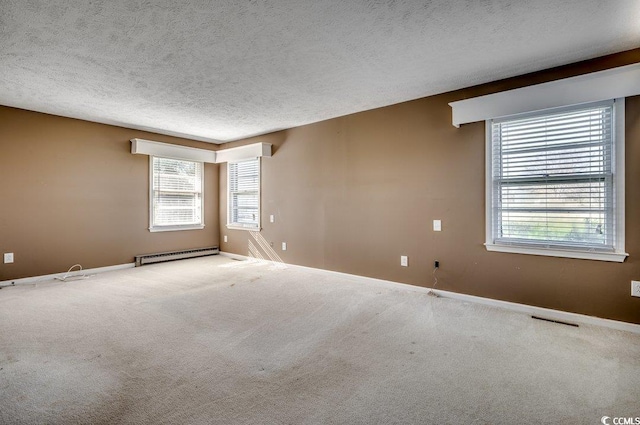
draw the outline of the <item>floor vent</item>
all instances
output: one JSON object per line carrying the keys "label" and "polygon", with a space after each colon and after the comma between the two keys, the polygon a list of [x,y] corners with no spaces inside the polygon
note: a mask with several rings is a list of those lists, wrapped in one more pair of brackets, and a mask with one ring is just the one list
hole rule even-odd
{"label": "floor vent", "polygon": [[219,254],[219,247],[211,247],[207,248],[195,249],[161,253],[142,255],[135,256],[135,266],[138,267],[146,264],[150,264],[175,260],[199,257],[211,255]]}
{"label": "floor vent", "polygon": [[579,325],[575,323],[566,322],[559,320],[551,319],[538,316],[530,316],[534,319],[551,322],[575,327],[579,327]]}

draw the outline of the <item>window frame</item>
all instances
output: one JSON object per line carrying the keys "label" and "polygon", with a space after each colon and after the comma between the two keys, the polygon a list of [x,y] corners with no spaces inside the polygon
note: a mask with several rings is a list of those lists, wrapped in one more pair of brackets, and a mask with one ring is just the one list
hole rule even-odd
{"label": "window frame", "polygon": [[518,119],[528,116],[550,114],[564,110],[569,111],[583,107],[585,104],[568,105],[563,107],[518,114],[506,117],[496,117],[485,121],[485,227],[486,238],[485,245],[487,251],[582,259],[618,262],[623,262],[628,255],[625,251],[625,98],[615,98],[613,102],[613,120],[612,124],[613,142],[613,159],[612,163],[613,183],[613,199],[615,227],[614,234],[614,252],[596,250],[592,248],[571,248],[545,247],[544,244],[529,244],[520,242],[516,244],[503,243],[494,241],[493,214],[493,138],[492,125],[494,120],[505,121],[505,119]]}
{"label": "window frame", "polygon": [[[226,211],[227,217],[227,222],[226,227],[229,229],[251,231],[261,231],[261,210],[262,212],[261,203],[262,169],[262,162],[260,157],[255,158],[251,158],[232,161],[227,162],[227,207]],[[257,166],[258,174],[258,187],[256,195],[257,196],[258,204],[257,219],[256,226],[246,226],[236,222],[231,221],[232,216],[231,211],[232,203],[231,180],[231,165],[250,161],[257,161],[258,167]]]}
{"label": "window frame", "polygon": [[[204,215],[205,197],[204,189],[205,171],[204,162],[191,160],[187,159],[167,157],[168,156],[149,155],[149,232],[156,232],[177,231],[192,230],[200,230],[205,228],[205,213]],[[154,158],[174,160],[188,162],[192,162],[199,165],[201,169],[200,206],[200,224],[170,225],[155,225],[155,218],[154,191]]]}

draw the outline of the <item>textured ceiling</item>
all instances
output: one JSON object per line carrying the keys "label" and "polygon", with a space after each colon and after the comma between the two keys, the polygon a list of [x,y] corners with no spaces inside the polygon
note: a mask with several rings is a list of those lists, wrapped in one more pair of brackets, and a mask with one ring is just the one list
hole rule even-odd
{"label": "textured ceiling", "polygon": [[0,104],[48,113],[211,141],[228,141],[335,117],[633,48],[640,47],[640,2],[635,0],[419,1],[415,0],[341,1],[319,0],[268,1],[192,0],[188,2],[136,0],[0,0]]}

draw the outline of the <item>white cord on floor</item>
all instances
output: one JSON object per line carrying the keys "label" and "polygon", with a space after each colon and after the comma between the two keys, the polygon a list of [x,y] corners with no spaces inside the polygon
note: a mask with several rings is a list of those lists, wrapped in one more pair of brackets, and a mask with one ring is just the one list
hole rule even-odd
{"label": "white cord on floor", "polygon": [[428,295],[434,296],[437,297],[439,296],[434,290],[438,282],[437,275],[436,277],[436,272],[438,269],[438,267],[435,267],[432,273],[434,278],[434,283],[431,289],[429,290]]}
{"label": "white cord on floor", "polygon": [[59,280],[64,282],[65,281],[70,278],[79,279],[86,279],[95,275],[80,274],[82,275],[72,275],[71,272],[75,267],[79,267],[78,273],[79,272],[83,270],[82,265],[78,264],[74,264],[76,265],[71,266],[68,270],[63,276],[59,277],[55,277],[54,279]]}

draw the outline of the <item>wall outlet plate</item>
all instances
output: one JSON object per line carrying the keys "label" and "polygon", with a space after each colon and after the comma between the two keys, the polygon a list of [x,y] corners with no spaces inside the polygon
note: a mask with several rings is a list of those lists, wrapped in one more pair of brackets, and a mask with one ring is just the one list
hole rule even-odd
{"label": "wall outlet plate", "polygon": [[275,218],[274,215],[270,215],[270,223],[274,223],[275,222]]}
{"label": "wall outlet plate", "polygon": [[224,239],[223,237],[224,242],[228,242],[228,238],[227,235],[224,235]]}
{"label": "wall outlet plate", "polygon": [[631,281],[631,295],[635,297],[640,297],[640,281]]}
{"label": "wall outlet plate", "polygon": [[286,251],[287,249],[287,244],[286,242],[282,242],[282,251]]}
{"label": "wall outlet plate", "polygon": [[14,261],[14,253],[4,253],[4,263],[6,264],[13,263]]}
{"label": "wall outlet plate", "polygon": [[404,267],[408,267],[408,257],[406,256],[401,256],[400,263],[400,265]]}
{"label": "wall outlet plate", "polygon": [[442,229],[442,227],[441,220],[433,220],[433,231],[441,231]]}

